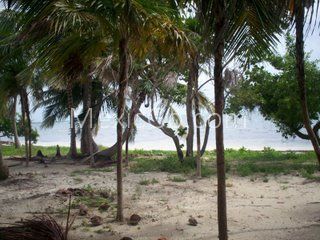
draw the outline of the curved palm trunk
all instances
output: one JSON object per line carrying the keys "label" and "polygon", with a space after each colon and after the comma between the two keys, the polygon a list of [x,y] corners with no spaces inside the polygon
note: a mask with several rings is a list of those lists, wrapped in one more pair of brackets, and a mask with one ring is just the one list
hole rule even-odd
{"label": "curved palm trunk", "polygon": [[89,110],[91,106],[92,88],[92,81],[90,77],[89,77],[87,81],[84,85],[83,94],[83,110],[85,114],[88,114],[83,127],[81,134],[81,153],[87,155],[91,155],[93,152],[93,140],[91,128],[90,124],[92,120],[90,118]]}
{"label": "curved palm trunk", "polygon": [[125,91],[127,86],[128,64],[128,44],[127,39],[124,38],[119,41],[119,58],[120,62],[119,81],[118,100],[117,121],[117,220],[122,222],[124,220],[123,213],[123,185],[122,178],[123,180],[122,158],[122,150],[123,138],[122,134],[123,128],[122,122],[124,113],[125,101]]}
{"label": "curved palm trunk", "polygon": [[172,139],[175,145],[178,158],[180,162],[183,162],[184,160],[184,153],[183,153],[179,139],[174,130],[161,124],[154,119],[152,120],[147,117],[140,112],[139,115],[140,118],[147,123],[159,129],[166,135]]}
{"label": "curved palm trunk", "polygon": [[315,152],[320,166],[320,149],[319,142],[315,133],[312,128],[310,119],[309,114],[307,102],[306,83],[305,75],[304,56],[304,36],[303,32],[304,26],[304,17],[305,13],[304,8],[303,1],[295,1],[295,5],[296,37],[296,61],[297,77],[299,88],[299,93],[301,107],[302,111],[303,122],[313,146]]}
{"label": "curved palm trunk", "polygon": [[14,96],[13,106],[12,111],[12,120],[14,136],[14,145],[16,149],[21,147],[21,145],[18,135],[16,115],[17,100],[17,96]]}
{"label": "curved palm trunk", "polygon": [[226,185],[225,169],[224,146],[223,119],[224,99],[224,86],[223,79],[222,75],[223,67],[222,63],[224,54],[225,34],[226,30],[226,8],[224,0],[217,0],[214,8],[215,20],[214,18],[215,32],[215,39],[214,60],[215,64],[214,68],[215,98],[215,109],[216,113],[221,117],[216,119],[216,154],[217,168],[218,190],[218,218],[219,240],[228,240],[227,226]]}
{"label": "curved palm trunk", "polygon": [[205,129],[204,138],[201,149],[200,154],[201,152],[201,156],[203,156],[206,150],[207,144],[209,139],[210,127],[210,123],[217,118],[215,117],[217,116],[213,115],[207,120]]}
{"label": "curved palm trunk", "polygon": [[[145,95],[143,92],[140,96],[138,103],[134,105],[132,105],[130,117],[129,122],[129,126],[133,126],[135,118],[135,117],[139,111],[140,108],[145,99]],[[95,155],[95,158],[100,159],[98,158],[109,159],[116,154],[117,150],[117,143],[112,146],[111,147],[100,152]],[[125,140],[129,138],[131,134],[132,128],[128,127],[127,127],[123,133],[122,138],[122,145],[125,141]],[[134,106],[134,111],[133,109]]]}
{"label": "curved palm trunk", "polygon": [[0,141],[0,181],[3,180],[7,179],[9,176],[9,172],[8,167],[4,164],[2,154],[2,145]]}
{"label": "curved palm trunk", "polygon": [[[141,92],[138,94],[138,98],[137,100],[132,100],[132,104],[131,109],[129,114],[129,118],[127,130],[126,139],[125,152],[126,150],[125,162],[126,166],[129,166],[129,161],[128,157],[129,153],[129,142],[132,132],[135,122],[135,118],[139,110],[145,99],[146,95],[146,93],[145,92]],[[137,95],[135,92],[134,96],[136,96]]]}
{"label": "curved palm trunk", "polygon": [[76,137],[76,132],[74,119],[73,112],[73,104],[72,81],[70,80],[68,80],[67,86],[67,90],[68,106],[70,114],[70,132],[71,130],[70,137],[70,150],[69,155],[70,153],[71,158],[76,158],[77,156]]}

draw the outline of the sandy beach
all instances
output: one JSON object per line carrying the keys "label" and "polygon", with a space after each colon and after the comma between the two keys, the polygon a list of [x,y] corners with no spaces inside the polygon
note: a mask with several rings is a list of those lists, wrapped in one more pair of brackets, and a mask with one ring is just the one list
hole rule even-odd
{"label": "sandy beach", "polygon": [[[216,178],[214,177],[197,180],[191,178],[181,182],[176,182],[171,179],[183,177],[175,174],[161,173],[154,173],[136,174],[127,172],[124,179],[125,213],[126,218],[135,213],[143,218],[137,226],[130,226],[126,223],[121,224],[114,222],[115,211],[114,207],[103,213],[91,207],[87,216],[77,216],[71,233],[72,239],[120,239],[125,236],[140,240],[164,239],[185,240],[197,239],[206,240],[217,239]],[[319,183],[310,181],[297,176],[284,175],[282,176],[263,178],[228,176],[227,187],[229,226],[230,239],[239,240],[264,240],[271,239],[294,240],[314,240],[319,239],[320,229],[320,198]],[[0,223],[10,223],[42,213],[52,213],[62,222],[66,218],[61,209],[67,209],[67,199],[57,196],[57,191],[61,189],[91,187],[89,188],[115,191],[115,172],[96,172],[89,174],[82,175],[88,167],[63,163],[57,164],[52,164],[47,167],[37,163],[33,163],[28,169],[21,166],[11,168],[11,178],[0,183]],[[92,215],[100,215],[103,219],[102,226],[92,227],[87,223]],[[191,215],[198,221],[198,226],[191,226],[187,223]],[[142,181],[146,181],[155,179],[153,184],[142,185]],[[72,213],[77,214],[78,210],[73,208]]]}

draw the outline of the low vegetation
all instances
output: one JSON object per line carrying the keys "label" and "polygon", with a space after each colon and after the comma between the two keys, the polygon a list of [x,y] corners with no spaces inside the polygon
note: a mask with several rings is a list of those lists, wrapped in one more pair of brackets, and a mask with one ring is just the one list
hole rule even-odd
{"label": "low vegetation", "polygon": [[[16,148],[12,145],[3,145],[2,148],[3,156],[6,157],[24,157],[25,155],[25,151],[24,147],[18,148]],[[36,155],[38,150],[42,150],[40,151],[46,156],[55,156],[57,148],[56,146],[34,146],[34,148],[32,150],[32,156],[34,156]],[[61,154],[63,155],[67,155],[69,151],[69,147],[60,147]]]}
{"label": "low vegetation", "polygon": [[[237,150],[229,149],[225,151],[226,165],[226,170],[228,174],[243,176],[262,175],[262,176],[269,175],[287,174],[294,173],[309,179],[316,180],[319,178],[314,175],[319,169],[314,151],[293,152],[289,151],[282,152],[267,148],[261,151],[254,151],[243,148]],[[145,150],[131,150],[129,153],[129,159],[130,163],[129,170],[134,173],[155,172],[164,172],[182,174],[186,176],[194,176],[196,167],[195,158],[190,157],[181,163],[178,159],[174,151],[169,151],[153,150],[149,151]],[[203,157],[202,177],[210,177],[216,173],[215,162],[215,155],[214,151],[208,151]],[[73,171],[70,175],[77,179],[83,176],[99,173],[115,171],[112,167],[106,167],[104,168],[91,168]],[[23,150],[15,148],[11,146],[3,146],[3,153],[4,157],[18,156],[23,156]],[[51,156],[55,156],[55,147],[36,146],[33,151],[41,150],[46,155]],[[141,179],[139,185],[149,185],[158,183],[158,179]],[[61,147],[62,154],[67,154],[68,147]]]}
{"label": "low vegetation", "polygon": [[[244,177],[256,174],[265,175],[271,175],[295,173],[310,179],[315,178],[313,174],[318,171],[318,167],[315,154],[311,151],[303,152],[286,152],[276,151],[270,148],[266,148],[261,151],[253,151],[242,148],[238,150],[229,149],[225,151],[226,163],[226,169],[227,173],[242,176]],[[132,157],[130,170],[135,173],[152,172],[152,171],[159,172],[179,173],[187,175],[194,175],[195,171],[195,159],[191,158],[187,158],[183,163],[180,163],[173,152],[167,151],[148,151],[134,150],[129,153]],[[203,177],[208,177],[214,175],[216,171],[214,158],[215,154],[213,151],[208,151],[203,158],[203,164],[202,173]]]}

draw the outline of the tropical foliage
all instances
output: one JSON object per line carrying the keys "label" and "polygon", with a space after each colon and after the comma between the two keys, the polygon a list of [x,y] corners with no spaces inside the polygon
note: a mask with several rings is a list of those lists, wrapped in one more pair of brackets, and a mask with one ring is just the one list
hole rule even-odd
{"label": "tropical foliage", "polygon": [[[193,157],[194,135],[196,134],[196,157],[197,175],[201,177],[201,157],[204,152],[210,131],[209,122],[215,120],[216,154],[218,186],[218,204],[219,238],[224,240],[228,238],[227,225],[225,160],[224,149],[223,114],[226,102],[226,89],[231,96],[228,111],[238,111],[243,106],[251,108],[258,105],[263,114],[277,123],[285,135],[297,134],[304,125],[320,161],[319,139],[311,127],[311,122],[318,117],[318,97],[307,88],[312,86],[304,78],[317,79],[318,69],[314,63],[308,61],[304,65],[303,34],[306,7],[312,16],[318,1],[287,0],[258,1],[246,0],[204,0],[186,1],[164,0],[156,1],[140,0],[18,0],[14,1],[2,1],[7,8],[0,13],[0,108],[3,112],[13,109],[10,120],[13,124],[8,124],[8,118],[2,117],[2,133],[8,136],[13,134],[16,142],[23,128],[25,139],[26,163],[30,160],[33,135],[31,118],[32,106],[45,108],[43,127],[51,127],[60,120],[70,118],[70,146],[69,157],[76,159],[81,158],[94,166],[98,160],[111,160],[116,157],[117,167],[117,220],[123,221],[123,167],[122,146],[126,141],[126,153],[138,127],[134,122],[137,116],[157,127],[174,142],[179,159],[183,162],[186,157]],[[92,136],[99,130],[99,118],[102,112],[116,113],[117,131],[117,142],[110,148],[100,151]],[[296,46],[291,41],[283,60],[272,52],[279,37],[293,22],[296,28]],[[200,91],[199,80],[200,73],[206,73],[214,83],[214,104]],[[93,117],[93,127],[87,120],[82,129],[76,129],[77,123],[73,114],[75,108],[83,108],[79,118],[83,120],[91,108]],[[271,74],[256,64],[262,60],[268,60],[281,73]],[[185,107],[188,125],[183,127],[175,111],[177,105]],[[140,108],[144,103],[150,109],[151,119],[142,114]],[[244,80],[230,75],[249,69]],[[77,150],[77,134],[81,134],[81,155]],[[239,69],[228,70],[229,62],[239,63]],[[202,140],[199,128],[201,124],[206,125],[206,130]],[[16,117],[16,107],[21,105],[21,120]],[[216,115],[203,120],[203,111]],[[186,153],[183,152],[182,136],[186,138]],[[173,127],[169,124],[168,116],[177,125]],[[294,115],[294,121],[283,114]],[[0,170],[4,166],[1,157]],[[155,108],[160,111],[156,117]],[[271,91],[276,86],[278,91]]]}
{"label": "tropical foliage", "polygon": [[[250,67],[250,70],[246,72],[242,80],[235,86],[231,89],[229,97],[228,104],[226,111],[229,113],[234,113],[241,115],[243,109],[252,111],[257,108],[266,119],[274,122],[285,137],[297,136],[305,139],[309,139],[304,128],[302,114],[300,110],[298,88],[298,83],[294,80],[296,79],[295,60],[295,48],[293,38],[287,35],[287,50],[284,56],[274,54],[267,56],[264,62],[258,62]],[[307,54],[305,62],[307,85],[307,91],[309,112],[311,121],[315,123],[314,126],[315,131],[318,136],[318,131],[320,108],[319,104],[320,100],[318,90],[320,87],[320,70],[318,66],[318,61],[311,61]]]}

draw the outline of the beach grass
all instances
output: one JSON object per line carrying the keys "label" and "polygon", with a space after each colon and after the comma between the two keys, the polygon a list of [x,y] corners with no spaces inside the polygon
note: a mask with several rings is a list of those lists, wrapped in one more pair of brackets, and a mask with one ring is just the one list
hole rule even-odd
{"label": "beach grass", "polygon": [[[309,179],[317,179],[314,175],[319,169],[316,157],[313,151],[277,151],[273,149],[267,148],[260,151],[255,151],[242,148],[238,150],[232,149],[226,149],[225,153],[226,165],[226,173],[233,175],[237,175],[245,177],[257,174],[264,175],[272,175],[296,173]],[[195,161],[195,157],[188,157],[182,162],[179,161],[175,151],[153,150],[130,150],[129,153],[130,166],[129,170],[134,173],[155,172],[160,172],[177,173],[187,175],[194,175],[196,167]],[[215,151],[207,151],[202,158],[202,177],[208,177],[216,174]],[[3,146],[3,155],[6,157],[14,157],[24,156],[24,148],[16,149],[12,146]],[[54,156],[56,152],[56,146],[33,146],[33,156],[40,149],[44,155]],[[72,175],[89,175],[96,171],[100,171],[105,172],[112,171],[112,168],[106,168],[101,170],[92,169],[76,172]],[[69,147],[60,147],[62,155],[66,155],[69,151]]]}
{"label": "beach grass", "polygon": [[[24,146],[19,147],[21,148],[16,149],[14,146],[10,145],[3,145],[2,148],[2,152],[4,157],[23,157],[25,153],[25,149]],[[37,145],[32,147],[32,155],[34,156],[36,155],[38,150],[41,150],[44,155],[47,156],[54,156],[56,153],[57,146],[37,146]],[[60,150],[62,155],[66,155],[69,151],[69,147],[62,147],[61,145]]]}

